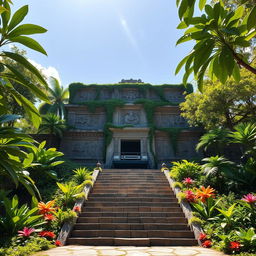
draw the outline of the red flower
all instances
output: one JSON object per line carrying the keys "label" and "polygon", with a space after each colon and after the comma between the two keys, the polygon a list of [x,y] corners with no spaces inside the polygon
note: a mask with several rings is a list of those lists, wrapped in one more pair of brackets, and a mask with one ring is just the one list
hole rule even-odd
{"label": "red flower", "polygon": [[248,195],[244,195],[244,197],[240,200],[242,200],[250,204],[252,204],[256,202],[256,196],[255,196],[252,194],[246,194]]}
{"label": "red flower", "polygon": [[60,240],[56,240],[55,243],[56,246],[62,246],[63,245]]}
{"label": "red flower", "polygon": [[206,240],[202,243],[202,247],[206,248],[210,248],[212,245],[212,244],[211,240]]}
{"label": "red flower", "polygon": [[194,191],[188,190],[184,191],[184,192],[186,196],[186,200],[189,202],[195,202],[196,197],[194,193],[192,192]]}
{"label": "red flower", "polygon": [[39,231],[39,236],[43,237],[54,238],[55,238],[55,234],[53,232],[49,231],[41,231],[40,233]]}
{"label": "red flower", "polygon": [[186,178],[182,181],[184,185],[189,186],[193,184],[194,184],[195,181],[189,177],[187,178]]}
{"label": "red flower", "polygon": [[198,239],[201,241],[203,241],[207,239],[207,235],[204,233],[200,233]]}
{"label": "red flower", "polygon": [[32,228],[23,227],[25,228],[21,231],[18,231],[18,236],[28,237],[36,230]]}
{"label": "red flower", "polygon": [[241,246],[240,242],[234,241],[232,242],[230,242],[230,244],[229,248],[235,251],[239,251],[241,247]]}
{"label": "red flower", "polygon": [[50,214],[45,214],[44,217],[45,220],[48,221],[52,221],[56,219],[54,215]]}
{"label": "red flower", "polygon": [[77,212],[81,212],[81,207],[79,206],[74,206],[73,211]]}
{"label": "red flower", "polygon": [[55,212],[55,208],[53,207],[55,203],[55,201],[53,200],[46,203],[42,202],[40,202],[38,204],[39,214],[43,214],[43,215],[47,213],[54,212]]}

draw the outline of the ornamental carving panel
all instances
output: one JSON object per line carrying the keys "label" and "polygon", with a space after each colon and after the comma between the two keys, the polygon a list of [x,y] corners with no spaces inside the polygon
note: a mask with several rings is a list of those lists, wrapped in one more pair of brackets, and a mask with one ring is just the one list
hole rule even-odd
{"label": "ornamental carving panel", "polygon": [[76,95],[74,101],[78,102],[82,102],[87,101],[94,100],[96,96],[96,91],[91,89],[82,89],[84,90],[79,90]]}
{"label": "ornamental carving panel", "polygon": [[124,113],[124,115],[122,117],[122,124],[127,125],[136,125],[140,123],[140,115],[139,111],[135,111],[131,110]]}
{"label": "ornamental carving panel", "polygon": [[180,102],[184,101],[184,97],[185,98],[183,94],[183,91],[181,91],[173,89],[165,89],[164,91],[164,95],[167,100],[173,102]]}
{"label": "ornamental carving panel", "polygon": [[129,102],[133,102],[138,99],[140,98],[140,94],[138,90],[136,89],[132,89],[128,88],[130,89],[123,89],[122,91],[121,98],[126,101]]}
{"label": "ornamental carving panel", "polygon": [[155,116],[155,121],[157,125],[157,127],[162,128],[170,128],[174,127],[175,128],[184,127],[188,127],[188,125],[185,119],[181,116],[177,114],[160,113],[158,112]]}
{"label": "ornamental carving panel", "polygon": [[88,114],[75,113],[72,119],[73,122],[71,123],[70,121],[70,125],[75,129],[82,130],[96,130],[103,129],[106,119],[104,114],[94,114],[86,113]]}

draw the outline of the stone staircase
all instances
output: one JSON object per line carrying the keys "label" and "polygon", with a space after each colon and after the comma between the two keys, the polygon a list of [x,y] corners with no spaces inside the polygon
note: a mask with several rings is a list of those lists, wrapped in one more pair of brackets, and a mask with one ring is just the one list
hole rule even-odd
{"label": "stone staircase", "polygon": [[194,235],[187,224],[187,221],[167,180],[163,173],[158,170],[145,169],[109,169],[100,173],[91,193],[82,210],[71,234],[66,244],[94,245],[139,246],[188,246],[197,245]]}

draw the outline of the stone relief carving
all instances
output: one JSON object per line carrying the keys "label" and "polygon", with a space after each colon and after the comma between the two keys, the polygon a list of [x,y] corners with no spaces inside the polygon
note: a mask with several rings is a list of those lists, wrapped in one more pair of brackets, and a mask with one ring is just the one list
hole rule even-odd
{"label": "stone relief carving", "polygon": [[124,122],[122,123],[130,125],[135,125],[139,123],[140,121],[140,119],[139,114],[133,111],[130,111],[126,113],[124,117]]}
{"label": "stone relief carving", "polygon": [[179,115],[161,114],[159,113],[156,117],[156,122],[158,127],[163,127],[161,128],[167,127],[165,128],[172,127],[186,127],[188,126],[186,121],[183,117]]}
{"label": "stone relief carving", "polygon": [[75,157],[77,156],[80,157],[91,158],[95,158],[99,157],[100,154],[101,156],[102,149],[101,151],[102,145],[103,144],[99,141],[81,141],[83,142],[77,141],[73,141],[72,144],[71,151],[71,155]]}
{"label": "stone relief carving", "polygon": [[129,102],[133,101],[139,98],[140,94],[139,96],[139,91],[135,89],[136,90],[132,90],[131,89],[127,90],[123,90],[122,95],[122,99],[123,99]]}
{"label": "stone relief carving", "polygon": [[80,127],[82,128],[90,126],[91,122],[91,116],[89,115],[76,115],[75,120],[75,125],[78,129]]}
{"label": "stone relief carving", "polygon": [[184,96],[182,91],[178,91],[166,90],[165,93],[165,98],[170,101],[175,102],[180,102],[184,100]]}
{"label": "stone relief carving", "polygon": [[84,101],[90,100],[94,100],[96,95],[96,92],[92,90],[80,90],[79,92],[78,90],[77,96],[78,97],[76,97],[79,102]]}
{"label": "stone relief carving", "polygon": [[104,125],[105,121],[105,116],[102,114],[75,114],[75,117],[72,119],[74,120],[72,124],[76,129],[84,130],[89,129],[102,129]]}

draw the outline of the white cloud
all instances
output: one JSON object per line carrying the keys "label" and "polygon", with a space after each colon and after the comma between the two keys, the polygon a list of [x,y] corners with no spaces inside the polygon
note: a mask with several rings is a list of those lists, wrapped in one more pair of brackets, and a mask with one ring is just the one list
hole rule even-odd
{"label": "white cloud", "polygon": [[29,62],[33,65],[39,70],[41,71],[44,76],[48,79],[52,76],[56,78],[61,84],[61,81],[59,73],[56,68],[51,66],[47,67],[43,67],[42,65],[38,63],[33,60],[29,59]]}

